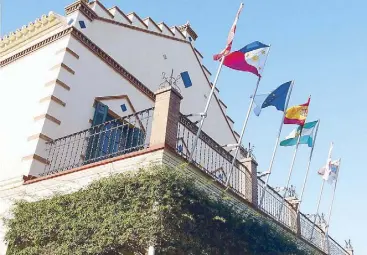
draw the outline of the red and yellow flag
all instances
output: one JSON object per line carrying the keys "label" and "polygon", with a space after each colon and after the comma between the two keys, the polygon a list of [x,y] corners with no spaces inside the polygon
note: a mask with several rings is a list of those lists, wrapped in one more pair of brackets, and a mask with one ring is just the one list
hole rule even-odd
{"label": "red and yellow flag", "polygon": [[300,105],[294,106],[288,109],[287,109],[284,120],[284,124],[297,124],[302,126],[304,125],[308,114],[308,110],[310,101],[310,98],[309,98],[307,103]]}

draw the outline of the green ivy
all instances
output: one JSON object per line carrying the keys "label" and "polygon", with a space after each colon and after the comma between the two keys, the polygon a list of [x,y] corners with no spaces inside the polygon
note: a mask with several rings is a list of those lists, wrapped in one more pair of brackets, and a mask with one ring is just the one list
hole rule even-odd
{"label": "green ivy", "polygon": [[95,255],[134,254],[145,254],[149,245],[155,245],[156,254],[273,254],[308,254],[294,244],[294,237],[285,235],[270,225],[267,221],[238,213],[224,201],[214,199],[196,187],[194,180],[180,174],[178,169],[157,166],[134,173],[116,175],[96,181],[84,189],[71,194],[58,196],[32,203],[21,201],[17,202],[13,209],[13,218],[4,220],[9,230],[5,238],[9,246],[8,255],[68,255],[91,254]]}

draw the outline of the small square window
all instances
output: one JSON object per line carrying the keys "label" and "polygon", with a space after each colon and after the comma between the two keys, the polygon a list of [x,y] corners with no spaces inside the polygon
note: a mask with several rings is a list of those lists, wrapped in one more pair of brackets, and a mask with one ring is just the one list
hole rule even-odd
{"label": "small square window", "polygon": [[68,22],[67,24],[70,25],[72,25],[74,21],[75,20],[71,18]]}
{"label": "small square window", "polygon": [[124,112],[127,111],[127,108],[125,104],[123,104],[120,106],[122,111]]}
{"label": "small square window", "polygon": [[82,29],[86,28],[85,22],[83,21],[79,21],[79,24]]}

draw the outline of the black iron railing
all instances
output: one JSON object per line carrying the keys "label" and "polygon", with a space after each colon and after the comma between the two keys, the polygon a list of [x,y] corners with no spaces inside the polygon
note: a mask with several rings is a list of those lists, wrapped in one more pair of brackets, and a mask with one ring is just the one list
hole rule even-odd
{"label": "black iron railing", "polygon": [[[230,152],[226,150],[206,134],[205,132],[201,132],[193,158],[193,163],[203,171],[210,175],[218,181],[225,184],[230,174],[230,170],[233,157]],[[181,115],[178,127],[177,142],[176,150],[184,158],[188,159],[192,148],[197,129],[196,125],[183,115]],[[245,189],[251,189],[251,176],[247,168],[237,160],[233,169],[229,184],[233,191],[249,200],[251,199],[251,191]],[[242,151],[243,154],[248,152]]]}
{"label": "black iron railing", "polygon": [[46,149],[48,153],[47,159],[49,163],[45,168],[43,175],[47,175],[74,168],[132,152],[144,149],[149,146],[149,142],[153,112],[152,108],[124,117],[112,120],[90,128],[49,142]]}
{"label": "black iron railing", "polygon": [[[258,209],[262,211],[289,229],[294,232],[298,232],[298,225],[300,223],[301,237],[314,245],[321,250],[326,252],[328,248],[325,239],[325,233],[318,225],[313,223],[308,217],[301,213],[298,216],[296,210],[289,202],[285,201],[281,210],[283,197],[276,191],[270,187],[265,188],[264,182],[258,177],[257,193],[258,201]],[[193,158],[193,163],[199,168],[221,183],[225,184],[228,177],[233,156],[230,152],[226,150],[204,132],[201,132]],[[183,157],[188,159],[198,130],[197,125],[181,114],[178,129],[177,142],[176,151]],[[253,191],[251,175],[246,167],[238,160],[237,160],[229,183],[231,190],[237,193],[251,202]],[[347,251],[329,236],[328,242],[331,255],[348,255]],[[242,157],[248,156],[246,151],[242,149]],[[313,233],[311,239],[311,231]]]}

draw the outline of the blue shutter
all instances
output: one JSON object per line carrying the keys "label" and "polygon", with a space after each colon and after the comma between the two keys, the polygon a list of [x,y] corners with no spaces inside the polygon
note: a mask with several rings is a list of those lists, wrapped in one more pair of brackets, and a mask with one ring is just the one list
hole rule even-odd
{"label": "blue shutter", "polygon": [[92,126],[95,126],[104,123],[106,120],[107,115],[108,111],[108,106],[104,105],[103,103],[97,102],[94,115]]}

